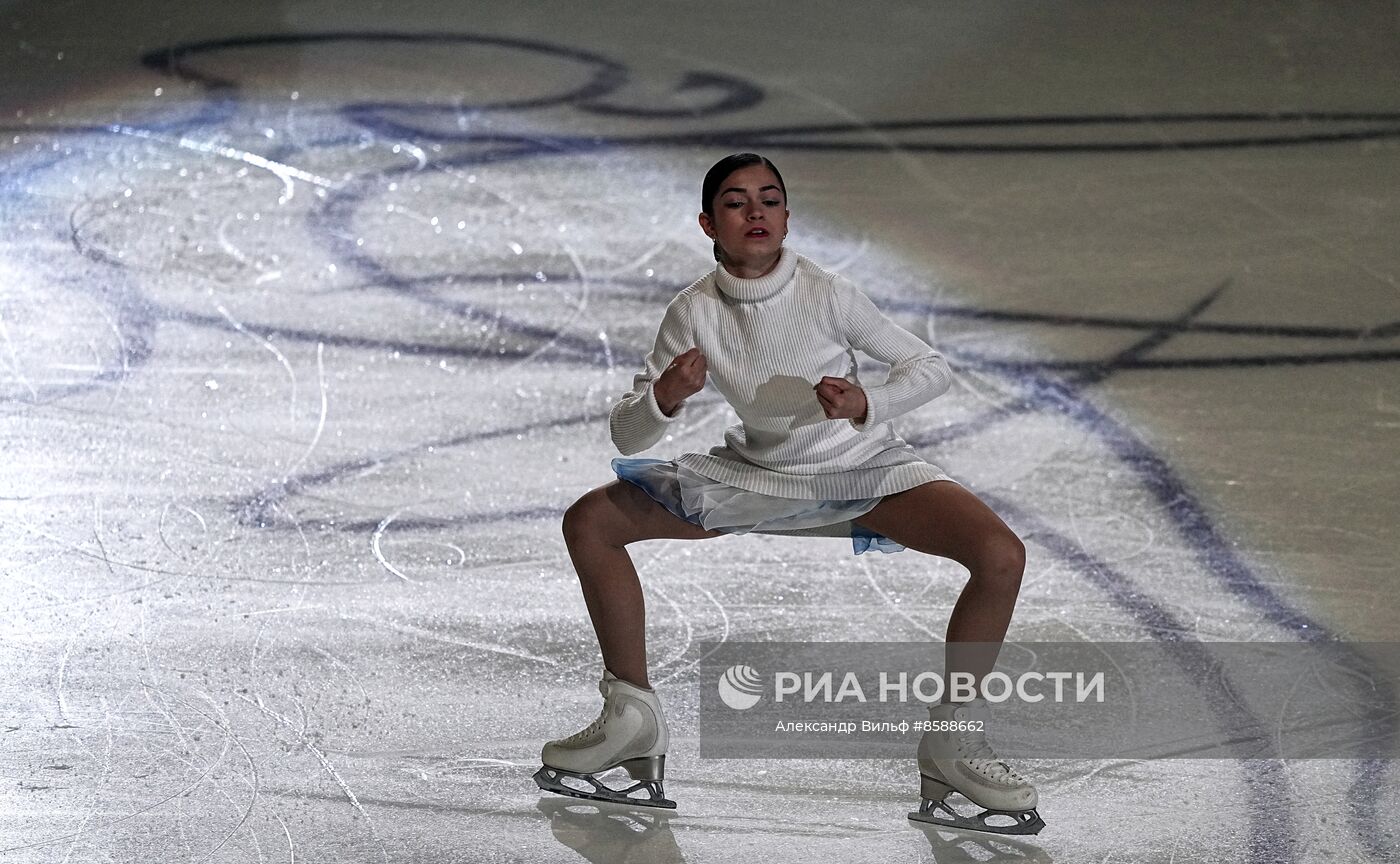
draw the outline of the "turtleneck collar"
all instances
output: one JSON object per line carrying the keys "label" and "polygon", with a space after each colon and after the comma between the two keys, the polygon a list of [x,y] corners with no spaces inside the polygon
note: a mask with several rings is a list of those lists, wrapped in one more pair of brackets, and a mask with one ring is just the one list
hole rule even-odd
{"label": "turtleneck collar", "polygon": [[716,284],[723,293],[733,299],[743,302],[752,302],[766,299],[774,295],[790,282],[794,275],[798,263],[796,254],[785,246],[781,248],[779,259],[772,270],[764,276],[751,279],[737,277],[728,272],[721,263],[716,265]]}

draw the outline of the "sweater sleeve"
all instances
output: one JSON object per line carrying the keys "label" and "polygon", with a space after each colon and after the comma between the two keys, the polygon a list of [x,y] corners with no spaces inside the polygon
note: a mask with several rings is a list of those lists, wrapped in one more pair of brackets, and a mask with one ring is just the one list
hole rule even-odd
{"label": "sweater sleeve", "polygon": [[612,440],[622,455],[631,455],[647,449],[661,439],[667,427],[683,414],[685,402],[681,402],[672,416],[665,415],[658,404],[653,391],[654,383],[675,357],[694,346],[690,323],[688,294],[682,293],[672,300],[665,312],[652,350],[645,359],[643,369],[634,376],[632,389],[615,404],[609,413],[609,429]]}
{"label": "sweater sleeve", "polygon": [[863,387],[867,402],[866,422],[858,425],[853,419],[849,421],[854,428],[863,432],[916,408],[944,393],[951,387],[952,374],[945,358],[923,341],[887,318],[862,291],[847,279],[838,276],[833,282],[844,335],[851,347],[891,366],[886,382],[881,385]]}

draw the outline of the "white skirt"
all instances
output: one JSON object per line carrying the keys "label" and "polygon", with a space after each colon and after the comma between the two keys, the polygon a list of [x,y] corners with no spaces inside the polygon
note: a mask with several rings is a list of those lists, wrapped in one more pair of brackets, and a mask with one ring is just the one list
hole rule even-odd
{"label": "white skirt", "polygon": [[[785,498],[748,491],[707,477],[673,461],[644,458],[613,458],[611,465],[618,477],[637,486],[675,515],[698,526],[731,534],[759,533],[843,536],[849,531],[854,555],[873,549],[888,553],[902,551],[905,546],[855,523],[855,519],[873,509],[884,497],[847,500],[817,500]],[[813,531],[823,527],[839,528],[838,532]]]}

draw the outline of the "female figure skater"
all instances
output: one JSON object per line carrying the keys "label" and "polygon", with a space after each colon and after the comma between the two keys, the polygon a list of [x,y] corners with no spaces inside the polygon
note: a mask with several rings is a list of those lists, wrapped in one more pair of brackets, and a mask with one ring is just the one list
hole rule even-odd
{"label": "female figure skater", "polygon": [[[648,683],[643,593],[626,545],[653,538],[696,539],[749,532],[851,537],[855,551],[912,549],[958,561],[971,574],[948,620],[947,670],[982,676],[991,670],[1015,605],[1024,566],[1024,546],[1014,534],[980,499],[923,459],[896,434],[889,421],[946,392],[952,377],[944,357],[885,317],[858,288],[783,246],[789,215],[784,181],[771,161],[754,154],[734,154],[714,165],[703,180],[700,228],[713,240],[717,267],[671,300],[644,368],[609,415],[611,438],[624,456],[648,449],[685,413],[685,399],[701,390],[708,376],[742,419],[709,454],[686,453],[673,460],[613,459],[618,480],[586,493],[564,513],[563,532],[601,648],[605,668],[600,686],[605,702],[601,716],[580,733],[545,744],[536,782],[548,792],[674,808],[662,791],[667,730],[659,699]],[[1030,833],[1040,828],[1035,788],[996,757],[980,732],[945,731],[984,727],[987,703],[979,700],[931,707],[932,729],[919,744],[922,810],[910,817],[958,827]],[[891,366],[886,383],[866,388],[857,377],[856,349]],[[942,802],[954,789],[989,811],[970,821]],[[635,782],[624,790],[610,789],[595,776],[621,765]],[[999,829],[984,821],[992,812],[1010,812],[1015,825]]]}

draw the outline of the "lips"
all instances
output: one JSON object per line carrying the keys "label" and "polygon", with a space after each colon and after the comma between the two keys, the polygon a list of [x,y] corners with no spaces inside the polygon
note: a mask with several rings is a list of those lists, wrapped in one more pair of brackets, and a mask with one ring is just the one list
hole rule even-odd
{"label": "lips", "polygon": [[748,231],[744,236],[753,238],[766,237],[770,234],[766,229],[760,228],[756,228]]}

